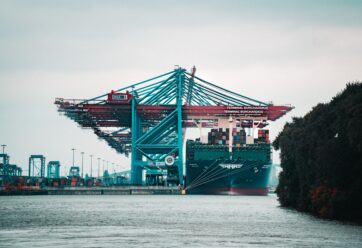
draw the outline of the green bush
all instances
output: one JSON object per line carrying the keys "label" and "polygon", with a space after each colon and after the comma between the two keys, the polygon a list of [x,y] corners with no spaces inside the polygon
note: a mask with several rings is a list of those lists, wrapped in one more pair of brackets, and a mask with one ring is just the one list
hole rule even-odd
{"label": "green bush", "polygon": [[280,177],[277,193],[282,206],[295,208],[299,210],[312,213],[322,217],[337,219],[342,219],[362,222],[362,82],[348,83],[345,90],[338,94],[328,104],[319,104],[302,118],[293,118],[292,122],[285,125],[282,131],[273,143],[275,149],[280,149],[281,166],[283,170]]}

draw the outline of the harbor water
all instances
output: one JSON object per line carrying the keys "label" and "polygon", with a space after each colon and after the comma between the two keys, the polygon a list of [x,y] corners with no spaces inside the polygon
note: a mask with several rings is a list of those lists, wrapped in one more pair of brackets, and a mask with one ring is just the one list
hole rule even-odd
{"label": "harbor water", "polygon": [[85,196],[75,196],[55,195],[53,196],[8,196],[0,197],[0,247],[179,247],[358,247],[362,247],[362,226],[334,221],[322,220],[309,215],[279,207],[276,195],[262,196],[241,196],[163,195]]}

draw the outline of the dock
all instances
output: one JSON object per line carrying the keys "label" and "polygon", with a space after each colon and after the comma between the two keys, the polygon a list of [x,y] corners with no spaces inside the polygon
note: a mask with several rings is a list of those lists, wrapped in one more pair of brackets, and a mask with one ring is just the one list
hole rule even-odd
{"label": "dock", "polygon": [[66,187],[62,188],[54,187],[42,187],[44,188],[36,187],[26,187],[21,189],[17,188],[11,189],[0,189],[0,196],[9,195],[181,195],[182,192],[176,187],[154,186],[116,186],[112,187]]}

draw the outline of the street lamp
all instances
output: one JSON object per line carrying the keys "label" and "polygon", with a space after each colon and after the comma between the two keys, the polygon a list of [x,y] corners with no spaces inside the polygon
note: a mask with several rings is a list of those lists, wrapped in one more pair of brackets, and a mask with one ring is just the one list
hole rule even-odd
{"label": "street lamp", "polygon": [[97,160],[98,158],[98,178],[100,175],[100,159],[102,159],[98,157]]}
{"label": "street lamp", "polygon": [[81,176],[83,179],[83,160],[84,152],[81,152],[82,158],[81,164],[82,168],[81,169]]}
{"label": "street lamp", "polygon": [[90,173],[90,177],[92,177],[92,161],[93,155],[90,155],[91,160]]}
{"label": "street lamp", "polygon": [[73,168],[74,166],[74,151],[77,149],[73,148],[71,149],[73,153]]}

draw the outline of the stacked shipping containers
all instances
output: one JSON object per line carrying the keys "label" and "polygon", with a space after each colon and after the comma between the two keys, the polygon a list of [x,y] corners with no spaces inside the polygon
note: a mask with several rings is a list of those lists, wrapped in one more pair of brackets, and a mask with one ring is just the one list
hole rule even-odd
{"label": "stacked shipping containers", "polygon": [[[229,145],[229,139],[230,129],[228,128],[221,128],[217,129],[211,129],[211,132],[208,133],[208,144],[215,145]],[[246,143],[246,134],[244,129],[238,130],[237,128],[233,128],[232,131],[233,141],[233,145],[238,146],[239,146]]]}
{"label": "stacked shipping containers", "polygon": [[77,177],[72,177],[71,180],[71,186],[77,186]]}
{"label": "stacked shipping containers", "polygon": [[259,129],[258,132],[258,143],[270,143],[269,136],[269,130]]}
{"label": "stacked shipping containers", "polygon": [[[258,132],[258,139],[254,140],[251,136],[247,136],[245,130],[243,129],[237,128],[233,128],[232,131],[233,142],[233,146],[235,146],[240,147],[240,146],[245,144],[264,143],[270,143],[269,138],[269,130],[265,130],[259,129]],[[229,145],[229,135],[230,129],[228,128],[220,128],[216,129],[211,129],[211,130],[208,134],[207,140],[209,145]]]}

